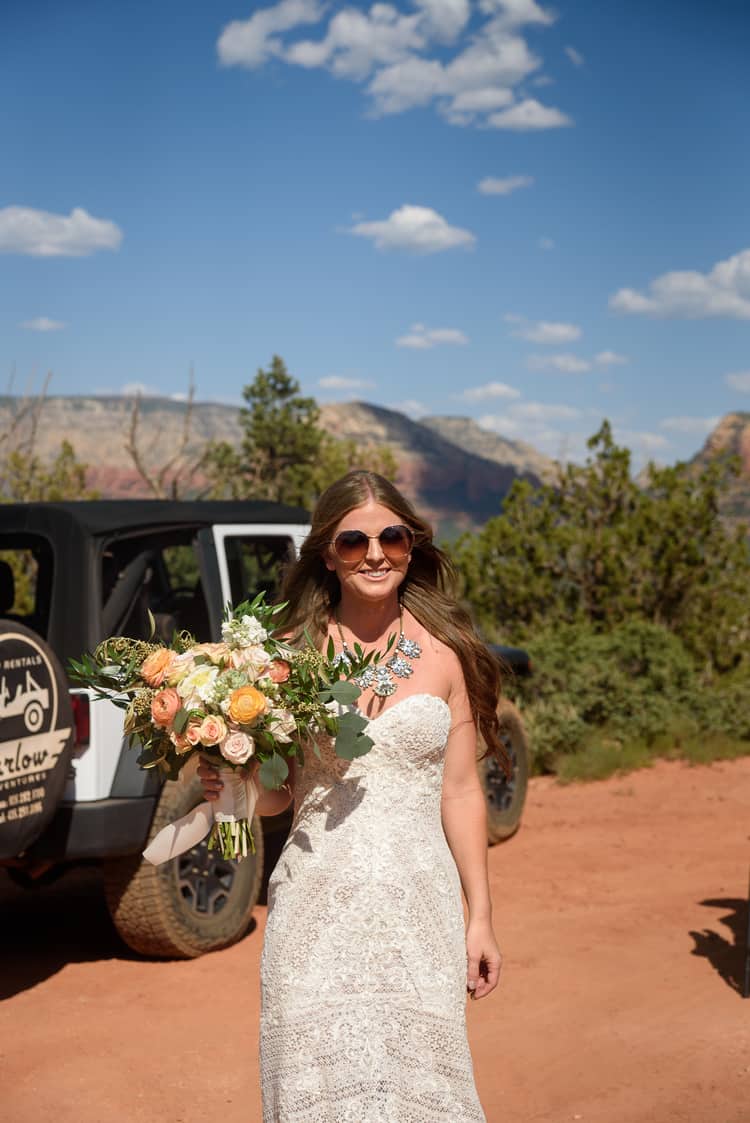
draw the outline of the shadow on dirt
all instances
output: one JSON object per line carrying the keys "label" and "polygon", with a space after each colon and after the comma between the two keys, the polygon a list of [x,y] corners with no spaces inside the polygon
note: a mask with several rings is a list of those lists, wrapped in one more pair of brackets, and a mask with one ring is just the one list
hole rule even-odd
{"label": "shadow on dirt", "polygon": [[[143,958],[132,951],[120,938],[111,920],[106,906],[100,869],[94,865],[71,868],[50,884],[40,884],[27,889],[16,886],[4,870],[0,870],[0,915],[4,919],[0,928],[0,1001],[34,986],[53,976],[69,963],[90,962],[113,959],[132,960]],[[259,903],[266,904],[268,879],[286,838],[285,832],[274,832],[265,838],[264,876]],[[247,935],[251,935],[256,926],[254,920]]]}
{"label": "shadow on dirt", "polygon": [[719,923],[725,925],[728,930],[728,935],[706,928],[702,932],[694,931],[689,932],[695,943],[691,954],[707,959],[714,969],[730,988],[742,995],[744,981],[748,919],[748,900],[735,898],[705,899],[699,903],[707,908],[729,910],[718,918]]}
{"label": "shadow on dirt", "polygon": [[19,888],[0,870],[0,911],[4,918],[0,938],[2,953],[2,973],[0,977],[0,1000],[33,986],[54,975],[68,963],[135,957],[118,936],[112,924],[105,904],[100,870],[95,867],[79,867],[64,874],[52,884],[36,886],[28,890]]}

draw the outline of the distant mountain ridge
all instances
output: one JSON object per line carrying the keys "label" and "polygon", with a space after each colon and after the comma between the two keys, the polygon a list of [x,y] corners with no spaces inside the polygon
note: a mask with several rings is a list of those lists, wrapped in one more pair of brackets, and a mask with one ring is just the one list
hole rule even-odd
{"label": "distant mountain ridge", "polygon": [[[399,466],[396,482],[421,513],[432,521],[440,538],[450,538],[461,531],[476,528],[500,512],[502,501],[516,477],[536,483],[554,479],[554,462],[523,442],[509,440],[480,427],[474,420],[462,417],[429,417],[416,421],[400,412],[365,402],[330,403],[321,407],[321,422],[333,435],[367,443],[386,443],[393,449]],[[50,462],[65,438],[72,443],[78,459],[87,464],[87,483],[106,497],[142,497],[148,492],[125,447],[132,414],[133,398],[113,395],[109,396],[52,396],[44,400],[38,419],[36,450],[42,460]],[[737,411],[723,416],[691,463],[698,466],[727,453],[738,455],[743,468],[740,477],[731,484],[722,509],[729,521],[750,523],[750,412]],[[161,466],[180,440],[185,420],[186,402],[168,398],[145,397],[140,400],[139,444],[149,470]],[[188,455],[196,460],[206,440],[224,440],[237,446],[242,438],[238,406],[198,401],[193,407]],[[0,396],[0,437],[9,430],[20,399]]]}
{"label": "distant mountain ridge", "polygon": [[750,528],[750,411],[737,411],[725,415],[708,436],[702,449],[690,462],[698,468],[722,456],[733,455],[738,457],[741,465],[740,475],[729,483],[726,495],[722,503],[722,514],[733,524],[743,523]]}
{"label": "distant mountain ridge", "polygon": [[[441,538],[451,537],[460,531],[475,528],[500,511],[503,498],[518,475],[537,483],[547,460],[529,448],[487,433],[483,451],[478,451],[482,430],[468,419],[430,419],[429,424],[420,423],[395,410],[362,402],[326,404],[321,407],[321,423],[332,435],[361,442],[391,445],[398,463],[397,484],[434,526]],[[132,415],[133,398],[117,396],[49,396],[40,410],[36,447],[41,459],[51,460],[63,439],[70,440],[79,459],[87,464],[87,483],[109,497],[138,497],[148,493],[125,446]],[[148,469],[158,468],[178,444],[183,429],[186,403],[167,398],[145,397],[140,400],[139,443]],[[193,405],[188,455],[196,459],[206,440],[225,440],[237,446],[241,439],[238,406],[199,401]],[[0,397],[0,431],[8,431],[17,400]],[[448,423],[441,433],[441,421]]]}

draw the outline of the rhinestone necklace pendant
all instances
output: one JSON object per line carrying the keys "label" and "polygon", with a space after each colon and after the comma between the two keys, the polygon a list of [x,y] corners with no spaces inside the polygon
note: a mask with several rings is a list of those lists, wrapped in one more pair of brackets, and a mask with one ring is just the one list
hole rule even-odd
{"label": "rhinestone necklace pendant", "polygon": [[[400,632],[394,655],[385,663],[375,662],[370,663],[351,680],[363,691],[371,688],[374,695],[383,698],[393,695],[398,687],[398,680],[408,678],[414,673],[410,661],[421,657],[421,647],[416,641],[407,639],[403,631],[403,609],[400,618]],[[345,639],[337,614],[336,622],[341,642],[341,651],[333,657],[333,665],[348,668],[353,667],[354,659]]]}
{"label": "rhinestone necklace pendant", "polygon": [[399,651],[409,659],[418,659],[421,655],[421,648],[418,642],[406,638],[402,630],[397,647],[397,651]]}
{"label": "rhinestone necklace pendant", "polygon": [[391,673],[402,679],[410,677],[413,672],[413,668],[407,660],[402,655],[398,654],[392,657],[386,665]]}
{"label": "rhinestone necklace pendant", "polygon": [[374,675],[375,681],[372,687],[373,693],[379,697],[389,697],[396,691],[397,685],[392,678],[387,665],[383,666],[377,666],[374,670]]}

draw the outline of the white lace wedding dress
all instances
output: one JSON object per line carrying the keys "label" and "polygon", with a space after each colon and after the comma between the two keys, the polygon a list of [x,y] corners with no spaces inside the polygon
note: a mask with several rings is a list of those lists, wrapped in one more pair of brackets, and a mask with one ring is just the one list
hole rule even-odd
{"label": "white lace wedding dress", "polygon": [[294,825],[269,885],[269,910],[262,961],[261,1067],[264,1123],[483,1123],[485,1118],[476,1093],[465,1027],[466,959],[459,877],[442,829],[440,811],[443,759],[450,723],[448,703],[433,694],[413,694],[393,704],[370,722],[367,731],[375,743],[368,754],[349,763],[336,757],[329,739],[319,742],[320,759],[310,750],[297,774]]}

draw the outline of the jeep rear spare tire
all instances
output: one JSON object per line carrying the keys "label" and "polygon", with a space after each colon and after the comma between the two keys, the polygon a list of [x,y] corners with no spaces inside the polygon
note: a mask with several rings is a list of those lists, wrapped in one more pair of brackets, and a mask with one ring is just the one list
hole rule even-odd
{"label": "jeep rear spare tire", "polygon": [[55,812],[64,791],[74,740],[74,729],[68,682],[57,658],[41,637],[16,621],[0,620],[0,861],[21,856],[42,833]]}
{"label": "jeep rear spare tire", "polygon": [[[218,850],[208,850],[206,839],[187,852],[158,866],[151,865],[139,854],[104,862],[104,885],[108,908],[120,936],[135,951],[145,955],[168,958],[192,958],[238,941],[247,931],[260,892],[263,866],[263,837],[260,822],[257,817],[251,824],[257,852],[239,862],[224,860]],[[203,799],[203,788],[197,780],[188,785],[168,782],[164,785],[149,837],[149,842],[163,826],[186,814]]]}
{"label": "jeep rear spare tire", "polygon": [[502,766],[492,754],[488,754],[478,762],[479,773],[486,800],[488,842],[492,844],[508,838],[516,832],[520,824],[528,784],[529,770],[529,752],[528,743],[521,715],[514,705],[505,699],[501,699],[497,711],[500,727],[500,736],[511,762],[511,774],[507,777]]}

